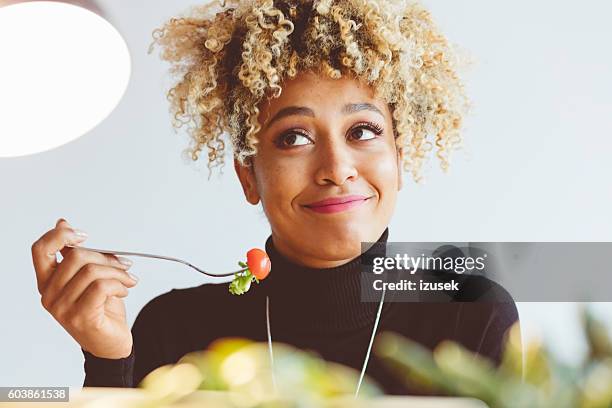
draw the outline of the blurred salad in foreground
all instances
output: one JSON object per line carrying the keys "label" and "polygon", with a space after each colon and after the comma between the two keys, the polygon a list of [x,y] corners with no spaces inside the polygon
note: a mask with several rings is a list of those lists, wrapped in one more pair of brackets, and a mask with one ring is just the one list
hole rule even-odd
{"label": "blurred salad in foreground", "polygon": [[[224,391],[223,396],[218,398],[219,407],[309,407],[338,406],[338,400],[332,401],[333,397],[348,396],[352,401],[359,374],[356,370],[321,359],[316,353],[303,351],[288,345],[280,343],[274,343],[274,380],[272,375],[268,345],[239,338],[226,338],[215,341],[208,349],[187,354],[175,364],[160,367],[147,375],[139,386],[148,391],[153,398],[148,406],[166,406],[171,403],[183,400],[199,390]],[[360,397],[364,398],[381,395],[381,391],[375,383],[365,378],[360,390]],[[340,406],[347,406],[344,402]],[[210,398],[210,393],[205,395]]]}
{"label": "blurred salad in foreground", "polygon": [[[508,334],[501,365],[497,366],[453,342],[443,342],[432,351],[406,338],[390,332],[381,333],[375,342],[374,353],[395,372],[398,378],[411,386],[418,385],[449,396],[477,398],[491,407],[549,407],[612,408],[612,343],[609,329],[585,309],[582,314],[583,329],[588,349],[584,362],[578,366],[569,366],[559,363],[542,343],[536,341],[525,344],[521,352],[518,326],[513,327]],[[377,407],[382,391],[372,380],[364,379],[358,400],[353,397],[359,374],[356,370],[325,361],[316,354],[278,343],[273,346],[276,384],[273,380],[267,344],[238,338],[226,338],[215,341],[206,350],[189,353],[176,363],[157,368],[144,378],[139,386],[144,392],[146,399],[138,402],[113,400],[112,407],[199,407],[284,408],[317,407]]]}

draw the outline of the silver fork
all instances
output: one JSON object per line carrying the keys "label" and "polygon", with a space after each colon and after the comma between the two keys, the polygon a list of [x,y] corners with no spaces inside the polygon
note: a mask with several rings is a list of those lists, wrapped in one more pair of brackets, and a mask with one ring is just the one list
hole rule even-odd
{"label": "silver fork", "polygon": [[87,247],[70,245],[66,245],[67,247],[102,253],[105,254],[117,255],[134,256],[158,259],[176,262],[183,264],[205,275],[212,277],[222,277],[233,276],[234,274],[246,271],[249,268],[244,268],[234,272],[229,273],[217,274],[209,273],[194,265],[189,262],[177,258],[159,255],[142,253],[136,252],[122,251],[102,249],[91,248]]}

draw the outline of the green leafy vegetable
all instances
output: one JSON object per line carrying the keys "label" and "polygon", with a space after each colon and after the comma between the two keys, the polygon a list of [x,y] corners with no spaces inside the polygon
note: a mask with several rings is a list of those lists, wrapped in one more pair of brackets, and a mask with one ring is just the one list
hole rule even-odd
{"label": "green leafy vegetable", "polygon": [[235,274],[233,280],[229,286],[229,293],[236,295],[241,295],[247,292],[250,288],[253,281],[259,285],[259,282],[267,277],[270,271],[271,267],[270,261],[266,253],[262,250],[255,248],[247,252],[247,262],[238,261],[239,266],[245,270]]}
{"label": "green leafy vegetable", "polygon": [[241,268],[247,268],[246,270],[235,274],[233,280],[229,286],[229,293],[236,295],[241,295],[245,293],[250,289],[252,281],[259,283],[259,281],[251,272],[248,268],[247,264],[241,261],[237,262]]}
{"label": "green leafy vegetable", "polygon": [[248,269],[245,271],[240,273],[236,273],[234,278],[232,282],[230,283],[229,288],[229,292],[235,295],[240,295],[245,293],[249,290],[252,281],[254,277]]}

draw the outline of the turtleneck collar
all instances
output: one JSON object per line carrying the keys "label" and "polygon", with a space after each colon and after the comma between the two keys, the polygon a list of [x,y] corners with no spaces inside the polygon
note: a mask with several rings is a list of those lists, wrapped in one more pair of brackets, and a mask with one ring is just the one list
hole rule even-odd
{"label": "turtleneck collar", "polygon": [[[270,236],[266,241],[266,251],[271,261],[272,268],[269,276],[261,284],[262,292],[270,297],[271,319],[276,327],[281,327],[285,330],[297,332],[304,331],[342,331],[360,328],[371,324],[376,314],[378,304],[374,302],[361,302],[361,269],[362,261],[384,250],[385,245],[374,245],[364,253],[345,264],[336,267],[319,269],[297,264],[278,252]],[[376,242],[386,243],[388,236],[388,227]]]}

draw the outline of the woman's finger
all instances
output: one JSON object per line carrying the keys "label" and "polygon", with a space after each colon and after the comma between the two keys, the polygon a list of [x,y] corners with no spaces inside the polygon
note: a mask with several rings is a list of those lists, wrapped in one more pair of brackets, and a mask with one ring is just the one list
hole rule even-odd
{"label": "woman's finger", "polygon": [[61,292],[59,298],[69,304],[75,303],[85,290],[88,287],[96,280],[109,279],[114,279],[119,281],[125,286],[129,288],[135,286],[138,282],[137,278],[124,270],[108,266],[93,264],[87,264],[71,279]]}
{"label": "woman's finger", "polygon": [[56,298],[49,298],[47,299],[54,314],[60,315],[73,307],[73,305],[84,292],[94,281],[99,280],[113,279],[121,282],[124,286],[129,287],[135,286],[137,282],[137,278],[124,270],[105,265],[101,265],[88,263],[57,293]]}
{"label": "woman's finger", "polygon": [[[55,228],[64,228],[73,229],[73,226],[68,223],[64,218],[59,218],[56,223]],[[63,257],[65,257],[67,252],[65,252],[70,250],[70,247],[65,247],[59,250]],[[79,245],[77,244],[72,244],[75,245]]]}
{"label": "woman's finger", "polygon": [[57,266],[56,253],[69,244],[77,244],[83,241],[87,238],[87,234],[82,231],[69,228],[54,228],[41,236],[31,247],[32,258],[36,274],[38,290],[42,294],[49,278]]}
{"label": "woman's finger", "polygon": [[128,294],[128,290],[120,281],[113,279],[104,279],[102,280],[97,280],[91,283],[85,290],[74,305],[77,310],[94,310],[92,309],[103,307],[108,297],[112,296],[121,297],[126,297]]}
{"label": "woman's finger", "polygon": [[57,267],[52,276],[48,278],[48,282],[43,295],[47,299],[43,299],[43,304],[46,305],[52,304],[63,289],[83,267],[89,264],[94,264],[108,266],[124,270],[128,270],[132,262],[125,258],[119,258],[111,255],[75,248],[67,248],[66,255],[62,261]]}

